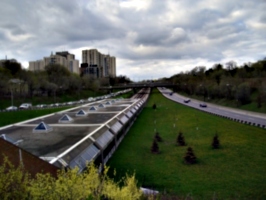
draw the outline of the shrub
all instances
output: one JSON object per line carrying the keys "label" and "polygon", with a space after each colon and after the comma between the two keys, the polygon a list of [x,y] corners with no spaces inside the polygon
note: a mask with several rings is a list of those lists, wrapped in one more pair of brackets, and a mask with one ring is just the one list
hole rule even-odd
{"label": "shrub", "polygon": [[154,138],[151,149],[152,154],[153,153],[158,154],[159,152],[159,147],[157,142]]}
{"label": "shrub", "polygon": [[177,145],[181,146],[185,146],[186,145],[184,137],[182,132],[180,131],[176,141],[177,143]]}
{"label": "shrub", "polygon": [[162,142],[163,141],[158,132],[157,131],[154,137],[154,139],[158,142]]}
{"label": "shrub", "polygon": [[188,147],[187,151],[184,157],[184,160],[186,164],[192,164],[196,163],[196,159],[197,159],[195,155],[194,154],[193,149],[190,147]]}
{"label": "shrub", "polygon": [[154,109],[158,108],[157,107],[155,103],[154,103],[152,107]]}
{"label": "shrub", "polygon": [[212,145],[213,149],[218,149],[220,147],[220,143],[217,133],[216,134],[213,138]]}

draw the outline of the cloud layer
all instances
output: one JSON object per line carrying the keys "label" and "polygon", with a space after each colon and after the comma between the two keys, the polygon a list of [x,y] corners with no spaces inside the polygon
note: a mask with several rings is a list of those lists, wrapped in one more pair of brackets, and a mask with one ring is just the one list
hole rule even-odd
{"label": "cloud layer", "polygon": [[24,67],[28,67],[28,61],[37,60],[49,55],[51,52],[67,50],[75,55],[81,61],[81,51],[85,49],[96,48],[103,53],[117,57],[117,75],[125,75],[136,81],[144,79],[167,77],[180,72],[189,70],[196,66],[203,65],[208,68],[217,63],[224,63],[231,60],[236,61],[239,65],[245,62],[252,62],[266,57],[266,42],[265,38],[266,30],[266,0],[260,0],[255,1],[245,0],[226,1],[220,0],[111,0],[70,1],[58,0],[54,1],[48,0],[39,1],[25,0],[1,0],[0,5],[1,16],[0,21],[0,59],[4,59],[6,55],[10,58],[16,58]]}

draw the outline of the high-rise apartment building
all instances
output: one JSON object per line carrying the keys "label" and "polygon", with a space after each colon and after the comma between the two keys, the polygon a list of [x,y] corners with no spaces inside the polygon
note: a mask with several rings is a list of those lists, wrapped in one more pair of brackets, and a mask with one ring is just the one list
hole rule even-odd
{"label": "high-rise apartment building", "polygon": [[111,58],[110,56],[110,74],[113,76],[117,75],[116,74],[116,59],[113,55]]}
{"label": "high-rise apartment building", "polygon": [[75,55],[73,54],[68,53],[67,51],[62,51],[64,52],[56,52],[55,56],[52,52],[51,55],[48,57],[44,57],[43,60],[31,61],[29,63],[29,70],[34,71],[41,71],[45,69],[45,66],[52,64],[59,64],[65,66],[70,72],[79,74],[79,61],[77,60],[75,60]]}
{"label": "high-rise apartment building", "polygon": [[45,68],[45,61],[43,60],[38,60],[36,61],[30,61],[29,64],[29,70],[32,71],[43,71]]}
{"label": "high-rise apartment building", "polygon": [[115,57],[111,57],[110,55],[106,55],[101,53],[96,49],[91,49],[89,50],[83,50],[82,53],[82,73],[85,74],[89,74],[95,77],[99,78],[112,76],[116,76],[116,61]]}

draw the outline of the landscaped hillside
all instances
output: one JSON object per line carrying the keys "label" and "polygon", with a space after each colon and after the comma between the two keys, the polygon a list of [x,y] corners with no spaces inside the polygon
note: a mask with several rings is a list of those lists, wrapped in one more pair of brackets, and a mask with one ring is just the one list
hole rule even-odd
{"label": "landscaped hillside", "polygon": [[[126,172],[131,173],[135,173],[140,185],[155,189],[182,197],[190,196],[196,199],[209,199],[213,198],[224,199],[266,199],[265,187],[266,161],[265,147],[266,139],[266,130],[259,128],[242,124],[208,114],[173,102],[165,98],[156,90],[154,90],[146,106],[111,159],[107,164],[113,169],[115,169],[118,176],[123,176]],[[196,164],[185,164],[184,159],[188,147],[192,148],[196,158]],[[163,142],[157,141],[159,149],[159,153],[152,153],[151,151],[154,140],[155,132],[158,132]],[[220,148],[214,150],[212,146],[213,139],[217,132],[220,143]],[[186,146],[181,146],[177,144],[177,135],[182,132]],[[155,102],[156,109],[152,108]]]}

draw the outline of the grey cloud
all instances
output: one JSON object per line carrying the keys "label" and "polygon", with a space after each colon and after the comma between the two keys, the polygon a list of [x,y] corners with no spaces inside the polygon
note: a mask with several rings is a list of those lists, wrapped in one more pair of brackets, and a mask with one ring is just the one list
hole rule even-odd
{"label": "grey cloud", "polygon": [[13,36],[17,36],[26,34],[27,32],[27,31],[22,29],[22,27],[18,26],[15,24],[5,24],[7,25],[3,25],[3,28],[10,31],[10,32]]}
{"label": "grey cloud", "polygon": [[150,28],[145,32],[139,33],[137,38],[135,42],[138,46],[138,44],[149,45],[153,46],[159,45],[161,44],[163,40],[167,38],[169,34],[166,31],[155,28]]}
{"label": "grey cloud", "polygon": [[240,30],[242,29],[238,30],[236,26],[220,26],[222,27],[218,27],[208,30],[206,27],[206,36],[210,39],[218,39],[222,37],[227,37],[232,34],[237,34],[242,31]]}

